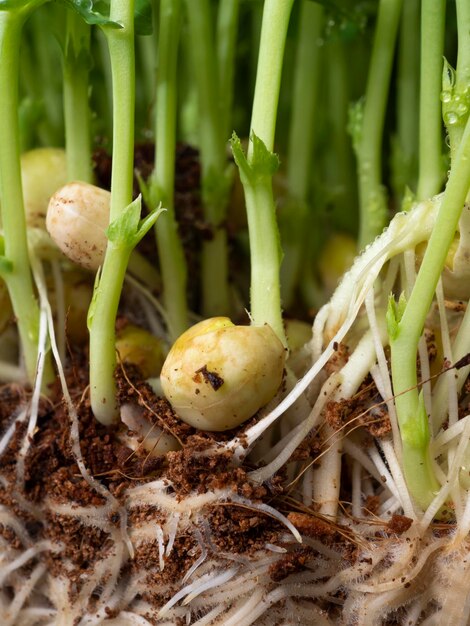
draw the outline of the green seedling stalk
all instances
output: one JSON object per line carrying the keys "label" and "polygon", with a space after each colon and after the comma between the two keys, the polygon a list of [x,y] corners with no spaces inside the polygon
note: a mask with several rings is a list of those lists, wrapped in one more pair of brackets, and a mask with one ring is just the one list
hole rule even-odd
{"label": "green seedling stalk", "polygon": [[338,230],[356,234],[358,217],[356,209],[357,203],[357,190],[354,157],[351,146],[350,138],[347,132],[347,125],[350,97],[348,85],[348,52],[338,35],[326,43],[324,52],[328,85],[328,99],[324,106],[327,126],[330,130],[323,157],[325,182],[326,187],[332,189],[334,194],[332,220],[334,225]]}
{"label": "green seedling stalk", "polygon": [[62,26],[63,7],[54,5],[46,0],[40,4],[46,3],[49,5],[31,15],[31,34],[33,53],[33,70],[37,77],[37,84],[38,94],[44,105],[44,118],[39,128],[41,142],[46,146],[61,146],[63,142],[64,129],[63,110],[63,101],[60,77],[60,73],[54,71],[60,62],[60,50],[56,38],[53,34],[54,29],[59,30]]}
{"label": "green seedling stalk", "polygon": [[181,27],[181,0],[161,0],[158,56],[159,60],[156,88],[156,133],[155,166],[148,190],[151,206],[155,207],[161,202],[167,211],[155,229],[163,284],[163,300],[171,327],[168,329],[171,343],[186,330],[189,324],[186,293],[187,273],[185,258],[174,210],[175,149],[176,141],[177,89],[177,63],[180,31]]}
{"label": "green seedling stalk", "polygon": [[111,138],[113,130],[112,131],[113,108],[111,95],[113,91],[112,86],[113,82],[109,55],[109,51],[105,34],[102,29],[96,29],[94,33],[95,37],[97,64],[99,68],[101,76],[100,84],[94,89],[95,95],[99,109],[100,120],[103,124],[101,131],[106,137]]}
{"label": "green seedling stalk", "polygon": [[[0,184],[1,211],[4,240],[4,255],[9,265],[9,270],[2,275],[7,285],[18,327],[28,380],[32,384],[35,380],[38,355],[37,350],[39,323],[39,310],[33,287],[30,267],[21,179],[18,107],[19,52],[22,28],[29,9],[39,4],[33,3],[28,8],[0,11],[0,84],[4,86],[0,91]],[[44,390],[54,377],[49,354],[47,354],[43,380]]]}
{"label": "green seedling stalk", "polygon": [[93,183],[93,175],[91,153],[91,139],[89,97],[89,72],[91,60],[90,53],[90,27],[74,10],[66,10],[66,31],[63,68],[64,113],[66,144],[67,176],[68,180],[78,180],[89,183]]}
{"label": "green seedling stalk", "polygon": [[440,275],[443,269],[448,251],[454,237],[459,219],[470,187],[470,123],[467,122],[463,137],[455,156],[442,202],[415,284],[405,307],[396,318],[396,323],[389,324],[391,352],[392,376],[398,418],[403,445],[403,462],[405,475],[410,491],[418,505],[424,509],[431,503],[438,485],[433,473],[429,453],[429,438],[428,419],[417,390],[416,356],[418,344]]}
{"label": "green seedling stalk", "polygon": [[219,111],[220,125],[222,136],[225,140],[231,135],[231,129],[234,78],[235,68],[235,63],[236,43],[238,28],[239,0],[220,0],[217,16],[216,36],[217,52],[217,70],[219,101]]}
{"label": "green seedling stalk", "polygon": [[452,161],[460,143],[470,109],[470,6],[466,0],[456,0],[458,39],[458,50],[457,65],[455,73],[446,63],[443,73],[442,110],[449,140]]}
{"label": "green seedling stalk", "polygon": [[315,112],[317,104],[321,52],[319,40],[323,23],[323,7],[308,0],[303,0],[300,11],[298,41],[296,54],[292,106],[289,129],[287,163],[287,177],[288,197],[284,215],[280,215],[280,225],[282,244],[284,255],[281,266],[281,294],[283,306],[289,307],[292,303],[300,278],[302,266],[305,262],[305,249],[307,229],[308,197],[310,186],[315,120]]}
{"label": "green seedling stalk", "polygon": [[256,325],[269,324],[286,347],[286,338],[283,326],[280,293],[280,273],[281,253],[272,186],[272,177],[278,166],[278,159],[273,153],[276,121],[285,42],[293,0],[266,0],[264,5],[257,73],[251,120],[250,139],[246,161],[238,142],[232,138],[232,146],[245,192],[251,255],[251,313],[252,323]]}
{"label": "green seedling stalk", "polygon": [[[123,25],[120,29],[106,28],[110,56],[113,81],[113,151],[110,218],[110,224],[118,220],[132,200],[133,186],[134,122],[135,84],[134,35],[134,0],[112,0],[111,4],[110,19]],[[116,364],[115,341],[115,320],[130,251],[127,247],[116,246],[109,242],[103,266],[97,284],[93,304],[93,314],[89,319],[90,341],[90,386],[91,404],[95,417],[102,423],[109,424],[117,419],[118,413],[114,375]]]}
{"label": "green seedling stalk", "polygon": [[423,0],[421,12],[421,66],[420,89],[419,132],[419,175],[416,195],[418,201],[427,199],[435,195],[440,191],[444,175],[442,153],[442,116],[441,95],[445,24],[445,0]]}
{"label": "green seedling stalk", "polygon": [[403,198],[406,188],[416,189],[418,162],[419,93],[420,71],[420,50],[417,36],[420,26],[420,0],[408,0],[403,6],[399,35],[396,108],[397,112],[397,133],[393,146],[392,173],[394,193],[397,198]]}
{"label": "green seedling stalk", "polygon": [[186,5],[189,21],[189,31],[192,44],[193,70],[198,95],[199,117],[199,141],[202,175],[202,196],[205,219],[213,231],[211,240],[203,242],[201,265],[202,297],[202,307],[204,316],[222,315],[230,313],[230,298],[228,278],[228,262],[227,235],[224,225],[231,181],[227,174],[227,163],[225,141],[222,131],[219,106],[219,92],[217,77],[217,64],[211,20],[210,5],[208,0],[187,0]]}
{"label": "green seedling stalk", "polygon": [[380,0],[368,77],[360,136],[356,146],[358,169],[360,212],[359,248],[361,249],[375,238],[387,224],[387,205],[385,193],[382,183],[382,146],[384,123],[399,21],[402,4],[402,0]]}

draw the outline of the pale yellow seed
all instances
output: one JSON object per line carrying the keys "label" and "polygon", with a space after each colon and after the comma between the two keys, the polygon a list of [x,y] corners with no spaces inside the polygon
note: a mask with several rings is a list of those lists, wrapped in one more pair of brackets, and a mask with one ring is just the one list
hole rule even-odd
{"label": "pale yellow seed", "polygon": [[162,369],[161,382],[163,390],[175,411],[182,420],[198,429],[212,431],[224,431],[238,426],[251,417],[274,397],[281,384],[285,360],[285,351],[281,342],[270,326],[236,326],[227,318],[219,317],[203,321],[191,328],[178,338],[170,351]]}

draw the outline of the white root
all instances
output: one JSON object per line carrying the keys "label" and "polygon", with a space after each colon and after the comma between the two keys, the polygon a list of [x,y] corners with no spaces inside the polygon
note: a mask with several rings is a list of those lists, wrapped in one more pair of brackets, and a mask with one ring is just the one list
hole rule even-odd
{"label": "white root", "polygon": [[[310,346],[312,366],[295,386],[289,377],[287,395],[239,437],[202,452],[201,456],[232,451],[234,464],[265,461],[247,475],[251,485],[269,484],[274,474],[290,463],[289,471],[301,473],[300,480],[281,508],[276,501],[268,503],[242,497],[232,486],[178,497],[169,479],[145,480],[125,489],[119,501],[87,470],[80,447],[77,413],[67,387],[53,326],[41,265],[33,254],[33,268],[41,303],[41,339],[44,353],[47,326],[71,423],[72,450],[82,478],[103,499],[100,507],[50,501],[30,505],[19,498],[18,502],[38,519],[44,512],[77,521],[84,529],[95,528],[107,534],[106,547],[92,569],[78,584],[44,570],[41,553],[52,550],[60,552],[63,572],[74,570],[59,542],[32,542],[24,525],[6,509],[0,507],[0,524],[11,529],[22,543],[22,550],[14,550],[2,538],[0,613],[4,624],[67,626],[75,622],[81,626],[168,625],[182,621],[200,626],[240,626],[301,623],[333,626],[340,623],[381,624],[396,611],[406,612],[407,624],[442,623],[463,626],[470,618],[469,566],[470,491],[458,480],[470,437],[470,415],[459,420],[457,399],[468,368],[443,375],[433,388],[428,381],[430,370],[424,339],[420,345],[421,377],[427,410],[432,413],[435,438],[431,451],[441,488],[424,515],[416,511],[401,470],[401,448],[387,354],[387,335],[382,313],[399,274],[408,293],[415,279],[415,245],[428,239],[440,201],[439,197],[395,218],[388,229],[363,253],[315,321]],[[209,516],[217,506],[250,509],[256,517],[271,516],[287,529],[252,556],[220,550]],[[353,398],[369,373],[388,413],[393,436],[374,440],[354,423],[339,431],[324,428],[326,403]],[[357,544],[358,558],[349,562],[333,545],[325,545],[319,537],[302,536],[286,513],[293,499],[306,515],[311,507],[338,521],[337,532]],[[455,340],[441,286],[436,295],[444,355],[452,360],[464,356],[456,340],[467,333],[470,315],[464,316]],[[158,583],[158,607],[148,593],[148,575],[166,574],[184,536],[191,541],[190,559],[177,581]],[[292,454],[315,427],[326,450],[320,468],[291,463]],[[30,408],[13,415],[0,441],[0,455],[9,447],[17,425],[29,418],[28,434],[35,433],[40,386],[37,382]],[[439,511],[451,499],[456,505],[457,527],[452,536],[435,537],[431,525]],[[352,507],[343,512],[338,506],[342,455],[352,472]],[[276,581],[272,573],[303,549],[307,555],[302,568]],[[384,519],[395,513],[411,518],[411,529],[395,537]],[[147,546],[155,550],[156,561],[147,572],[129,561],[134,554],[145,552]],[[146,313],[150,324],[161,333],[162,328],[152,295],[137,287],[150,305]],[[351,350],[347,363],[334,369],[331,360],[341,342]],[[131,521],[140,507],[155,512],[155,520]],[[21,481],[30,442],[25,440],[18,471]],[[363,503],[368,496],[376,497],[375,515],[366,513]],[[449,429],[440,428],[450,406]],[[323,608],[335,604],[337,611],[328,615]],[[269,428],[269,438],[252,450]],[[13,601],[5,591],[9,586],[16,591]],[[7,478],[0,475],[0,485],[9,486]],[[38,381],[43,365],[38,361]],[[276,423],[284,415],[284,426]]]}

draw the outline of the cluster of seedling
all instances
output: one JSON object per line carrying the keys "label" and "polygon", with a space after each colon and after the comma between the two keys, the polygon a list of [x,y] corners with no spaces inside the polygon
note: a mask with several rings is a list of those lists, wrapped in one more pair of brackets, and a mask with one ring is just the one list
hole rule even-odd
{"label": "cluster of seedling", "polygon": [[[24,525],[11,510],[0,509],[0,521],[20,537],[24,551],[5,546],[0,610],[6,624],[170,624],[181,618],[200,625],[273,623],[272,606],[282,621],[292,613],[304,624],[377,623],[398,609],[404,623],[467,623],[470,603],[446,597],[467,571],[466,538],[470,528],[470,421],[465,400],[470,336],[468,311],[470,151],[470,10],[467,0],[456,0],[456,16],[446,13],[444,0],[381,0],[354,9],[349,3],[275,0],[249,4],[233,0],[109,0],[0,0],[0,85],[0,118],[1,292],[7,304],[2,326],[15,316],[20,359],[10,330],[2,335],[1,379],[29,383],[33,393],[28,407],[12,417],[0,439],[0,454],[7,449],[17,426],[24,422],[26,435],[18,453],[15,493],[22,494],[26,459],[34,443],[41,394],[47,395],[57,373],[69,413],[71,446],[82,478],[105,502],[100,507],[48,502],[35,515],[57,514],[106,531],[112,546],[76,594],[62,576],[46,575],[40,552],[60,552],[62,546],[44,540],[32,546]],[[66,336],[74,341],[77,316],[77,342],[89,344],[89,397],[94,416],[136,453],[161,456],[180,448],[178,438],[148,422],[133,402],[118,403],[115,376],[118,361],[135,364],[149,384],[169,401],[177,417],[199,431],[234,431],[232,438],[212,439],[198,455],[230,457],[229,467],[244,466],[252,486],[268,484],[281,469],[301,515],[286,515],[274,505],[244,498],[230,486],[177,499],[169,480],[144,478],[118,501],[85,465],[80,447],[78,416],[65,382]],[[204,220],[210,235],[200,248],[200,311],[189,311],[187,295],[190,280],[175,210],[175,151],[177,132],[198,142]],[[20,83],[21,50],[30,55],[25,33],[47,49],[47,26],[57,30],[62,55],[65,149],[41,148],[20,154],[22,146],[40,142],[56,128],[31,105],[34,88]],[[290,532],[251,556],[216,552],[206,514],[215,503],[231,503],[274,518]],[[170,581],[158,593],[171,599],[157,611],[146,601],[147,573],[124,569],[135,548],[156,541],[159,557],[153,569],[163,572],[179,534],[191,535],[200,552],[179,582]],[[235,326],[237,282],[229,263],[229,203],[241,181],[249,235],[250,285],[249,324]],[[112,190],[97,188],[93,174],[90,103],[102,115],[110,106],[92,73],[98,70],[112,93]],[[251,23],[257,56],[247,149],[232,128],[243,103],[237,78],[238,23]],[[134,198],[134,151],[136,118],[144,92],[154,104],[155,169],[146,181],[137,173],[141,194]],[[302,516],[315,514],[353,529],[362,556],[351,564],[302,530]],[[146,304],[146,323],[159,337],[131,324],[116,334],[116,322],[125,280]],[[377,540],[375,526],[363,510],[367,497],[375,499],[375,513],[381,521],[399,513],[411,521],[402,538]],[[269,572],[299,542],[313,549],[300,572],[275,585]],[[388,201],[383,178],[384,144],[391,117],[396,119]],[[354,235],[360,252],[326,304],[322,290],[332,288]],[[329,205],[343,233],[331,239],[320,263],[318,251]],[[456,70],[444,61],[446,19],[457,26]],[[287,118],[286,167],[281,172],[275,144],[277,118]],[[368,76],[347,85],[346,51],[358,61],[368,58]],[[139,506],[158,509],[158,521],[129,527],[126,516]],[[361,410],[338,426],[324,417],[347,402],[357,402]],[[373,438],[357,424],[385,414],[390,432]],[[308,306],[316,312],[312,327],[283,318],[283,307],[291,312]],[[138,244],[154,230],[158,251],[158,272]],[[294,453],[314,436],[319,442],[320,456],[300,463]],[[68,292],[79,284],[88,310],[68,309]],[[328,618],[323,609],[340,590],[347,590],[341,609]],[[429,528],[436,520],[456,529],[452,537],[434,538]],[[281,90],[284,52],[295,70],[290,86]],[[343,513],[339,500],[346,467],[351,498]],[[363,95],[349,111],[350,149],[345,125],[349,101]],[[446,131],[448,174],[444,177],[443,118]],[[397,86],[398,100],[390,106],[390,84]],[[241,257],[245,240],[242,233],[234,244]],[[95,275],[94,285],[83,279],[83,270]],[[358,195],[359,220],[350,207]],[[397,211],[387,227],[390,203]],[[357,187],[354,181],[353,149],[357,166]],[[293,91],[288,108],[282,95]],[[140,65],[136,90],[136,49]]]}

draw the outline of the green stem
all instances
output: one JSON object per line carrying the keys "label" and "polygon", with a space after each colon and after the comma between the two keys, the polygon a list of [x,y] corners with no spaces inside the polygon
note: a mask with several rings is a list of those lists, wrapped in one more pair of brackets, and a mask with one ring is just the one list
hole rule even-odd
{"label": "green stem", "polygon": [[102,125],[101,131],[111,144],[112,130],[113,108],[111,95],[113,91],[112,86],[113,82],[109,56],[109,50],[104,32],[100,29],[96,29],[95,33],[97,48],[98,65],[100,70],[100,79],[95,90],[99,93],[98,102],[99,106],[100,122]]}
{"label": "green stem", "polygon": [[308,0],[303,0],[300,8],[298,42],[295,63],[295,72],[293,89],[292,108],[290,119],[287,166],[287,178],[289,195],[302,201],[306,200],[308,194],[311,174],[312,152],[312,145],[315,122],[315,110],[317,102],[317,87],[320,76],[320,48],[319,43],[323,22],[323,8],[319,5]]}
{"label": "green stem", "polygon": [[358,217],[356,209],[357,203],[357,194],[354,155],[352,151],[350,138],[347,132],[347,127],[350,98],[348,83],[349,62],[348,51],[340,39],[335,39],[326,45],[324,50],[328,88],[328,98],[324,105],[327,126],[329,130],[329,138],[323,154],[325,185],[334,191],[334,204],[331,217],[334,228],[357,235]]}
{"label": "green stem", "polygon": [[283,343],[287,345],[282,317],[279,274],[280,270],[281,255],[272,186],[272,178],[260,179],[256,185],[244,185],[250,243],[251,273],[251,289],[250,293],[251,307],[250,313],[253,325],[269,324]]}
{"label": "green stem", "polygon": [[218,81],[220,128],[225,142],[231,134],[231,117],[233,97],[233,88],[235,68],[235,63],[236,41],[238,25],[239,5],[239,0],[221,0],[219,5],[217,17],[217,30],[216,34],[218,67]]}
{"label": "green stem", "polygon": [[420,91],[419,126],[419,172],[417,190],[417,201],[424,200],[432,197],[440,191],[444,174],[442,164],[442,117],[441,96],[445,22],[445,0],[423,0],[421,12],[421,68]]}
{"label": "green stem", "polygon": [[[245,193],[250,240],[251,260],[251,316],[254,325],[269,324],[286,346],[286,340],[282,317],[279,280],[281,253],[272,186],[272,169],[267,174],[263,163],[258,160],[258,151],[262,161],[272,158],[285,42],[293,0],[266,0],[264,6],[255,90],[253,104],[248,155],[248,165],[255,175],[248,178],[242,177]],[[255,136],[262,142],[262,151]]]}
{"label": "green stem", "polygon": [[[266,148],[272,152],[274,148],[274,140],[282,70],[285,42],[290,14],[293,4],[293,0],[266,0],[264,6],[257,71],[255,90],[253,102],[250,135],[254,132],[258,138],[262,140]],[[248,161],[252,157],[253,145],[250,141],[248,152]]]}
{"label": "green stem", "polygon": [[427,418],[419,408],[420,404],[417,389],[416,357],[418,344],[440,275],[443,269],[448,251],[454,237],[457,226],[470,186],[470,122],[467,122],[463,137],[456,154],[438,215],[414,286],[399,325],[397,336],[391,341],[392,371],[393,384],[398,417],[403,443],[403,456],[405,475],[412,494],[421,507],[425,508],[433,498],[437,479],[433,476],[429,459],[429,435],[427,427]]}
{"label": "green stem", "polygon": [[161,0],[160,8],[159,48],[158,53],[159,61],[156,92],[156,134],[155,167],[151,183],[151,200],[154,207],[161,202],[166,210],[155,229],[163,284],[163,299],[171,326],[169,331],[172,342],[188,328],[188,315],[186,295],[187,272],[183,248],[178,232],[178,225],[175,217],[174,204],[175,155],[176,135],[177,93],[177,62],[181,21],[181,0]]}
{"label": "green stem", "polygon": [[470,110],[470,6],[467,0],[456,0],[458,36],[458,51],[457,66],[455,74],[455,84],[450,83],[446,71],[444,72],[443,103],[444,119],[449,137],[452,161],[460,142]]}
{"label": "green stem", "polygon": [[387,224],[387,205],[382,182],[382,144],[384,123],[394,55],[395,46],[402,0],[380,0],[365,98],[361,138],[357,153],[358,163],[360,209],[360,224],[359,247],[362,248],[375,238]]}
{"label": "green stem", "polygon": [[48,146],[61,146],[63,139],[63,100],[61,88],[60,72],[53,71],[60,64],[60,51],[56,39],[52,34],[55,29],[59,30],[62,26],[63,7],[49,4],[33,14],[31,18],[32,34],[34,53],[35,71],[39,78],[40,97],[44,104],[44,120],[40,130],[42,143]]}
{"label": "green stem", "polygon": [[72,10],[68,10],[66,17],[66,31],[63,73],[65,134],[66,141],[67,175],[68,180],[80,180],[89,183],[93,183],[93,176],[91,154],[91,140],[89,98],[89,78],[90,28],[79,15]]}
{"label": "green stem", "polygon": [[225,219],[229,195],[229,182],[225,173],[226,167],[225,141],[223,136],[219,108],[219,93],[217,77],[217,68],[209,0],[187,0],[186,4],[189,20],[190,39],[192,43],[193,69],[198,94],[199,110],[199,140],[202,170],[202,194],[205,219],[213,230],[212,240],[204,241],[201,262],[203,311],[205,316],[228,314],[230,310],[230,297],[228,285],[228,254],[226,244],[226,234],[223,223]]}
{"label": "green stem", "polygon": [[418,131],[419,109],[419,43],[417,35],[420,23],[420,0],[409,0],[403,4],[399,38],[397,84],[397,134],[393,162],[393,181],[394,191],[397,198],[403,197],[406,187],[415,189],[418,163]]}
{"label": "green stem", "polygon": [[[121,29],[107,29],[106,33],[108,41],[113,81],[113,149],[110,218],[110,223],[114,222],[132,201],[133,183],[134,125],[135,79],[134,36],[134,0],[111,0],[110,19],[123,25]],[[117,418],[116,390],[114,379],[114,372],[116,364],[115,343],[115,321],[121,292],[128,260],[128,254],[109,243],[107,249],[98,287],[94,299],[94,310],[90,330],[90,384],[91,404],[95,417],[102,423],[109,424]]]}
{"label": "green stem", "polygon": [[[18,110],[18,87],[20,42],[23,23],[26,16],[22,11],[0,11],[0,84],[4,86],[0,91],[0,195],[2,202],[1,211],[4,237],[5,257],[12,263],[12,270],[3,276],[7,285],[17,323],[29,383],[34,383],[36,373],[39,314],[38,306],[34,293],[30,268],[21,180]],[[43,386],[53,381],[52,365],[48,354],[44,373]]]}
{"label": "green stem", "polygon": [[467,0],[456,0],[457,21],[458,33],[458,53],[456,73],[456,85],[457,91],[469,89],[470,85],[470,5]]}
{"label": "green stem", "polygon": [[284,253],[281,268],[281,292],[283,305],[288,308],[292,303],[299,280],[304,253],[306,229],[307,198],[310,184],[315,120],[315,113],[317,102],[320,65],[320,51],[319,42],[323,21],[323,7],[307,0],[303,0],[300,11],[298,42],[296,54],[292,106],[290,119],[287,162],[287,182],[289,199],[285,207],[285,215],[280,214],[280,225],[282,245]]}

